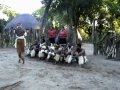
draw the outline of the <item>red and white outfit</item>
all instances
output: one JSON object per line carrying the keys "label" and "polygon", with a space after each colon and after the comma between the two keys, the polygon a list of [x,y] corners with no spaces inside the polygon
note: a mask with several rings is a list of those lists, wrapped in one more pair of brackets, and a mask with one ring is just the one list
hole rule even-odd
{"label": "red and white outfit", "polygon": [[65,29],[61,29],[63,30],[60,30],[59,35],[59,44],[66,44],[67,42],[66,38],[67,40],[67,31]]}
{"label": "red and white outfit", "polygon": [[56,31],[57,30],[52,29],[48,30],[48,35],[50,43],[55,43],[55,39]]}

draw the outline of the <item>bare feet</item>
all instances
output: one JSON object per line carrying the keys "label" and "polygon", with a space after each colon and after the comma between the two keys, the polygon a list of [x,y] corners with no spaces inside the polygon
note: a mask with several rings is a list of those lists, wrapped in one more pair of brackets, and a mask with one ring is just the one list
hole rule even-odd
{"label": "bare feet", "polygon": [[25,62],[25,60],[23,59],[19,59],[18,63],[21,63],[21,60],[23,65]]}
{"label": "bare feet", "polygon": [[18,63],[20,63],[22,61],[19,59]]}
{"label": "bare feet", "polygon": [[22,58],[23,63],[22,64],[26,63],[25,62],[24,58]]}
{"label": "bare feet", "polygon": [[24,59],[23,61],[23,65],[25,63]]}

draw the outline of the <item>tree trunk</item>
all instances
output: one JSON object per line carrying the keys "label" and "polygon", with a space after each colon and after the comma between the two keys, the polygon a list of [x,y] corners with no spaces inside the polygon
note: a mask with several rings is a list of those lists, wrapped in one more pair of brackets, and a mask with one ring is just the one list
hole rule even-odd
{"label": "tree trunk", "polygon": [[95,25],[95,20],[93,20],[93,24],[92,33],[92,37],[93,47],[94,51],[93,49],[93,55],[97,55],[98,54],[98,50],[96,40],[97,36],[96,38],[96,32],[95,28],[96,30]]}
{"label": "tree trunk", "polygon": [[77,30],[76,26],[73,30],[73,35],[72,39],[73,37],[72,41],[73,45],[76,45],[77,43]]}
{"label": "tree trunk", "polygon": [[68,38],[68,42],[71,43],[72,43],[73,35],[73,30],[71,24],[69,24],[69,29]]}
{"label": "tree trunk", "polygon": [[73,34],[74,32],[72,26],[73,26],[72,15],[71,13],[72,11],[70,7],[67,11],[68,16],[70,21],[69,26],[68,41],[70,43],[72,43],[73,39]]}
{"label": "tree trunk", "polygon": [[48,19],[48,15],[50,6],[53,0],[48,0],[48,2],[45,9],[44,14],[42,18],[41,25],[40,26],[39,37],[38,37],[41,42],[41,40],[40,35],[41,37],[43,33],[44,34],[45,25]]}
{"label": "tree trunk", "polygon": [[116,56],[115,60],[120,60],[120,43],[119,36],[117,36],[116,49]]}

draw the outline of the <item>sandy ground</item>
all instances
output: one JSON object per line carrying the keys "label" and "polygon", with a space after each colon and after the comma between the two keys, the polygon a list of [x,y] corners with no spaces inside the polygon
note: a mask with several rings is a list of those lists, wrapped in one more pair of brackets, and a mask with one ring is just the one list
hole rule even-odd
{"label": "sandy ground", "polygon": [[75,63],[74,63],[70,65],[63,64],[65,65],[57,64],[56,65],[50,62],[47,62],[33,58],[25,57],[26,61],[24,65],[18,63],[18,56],[17,58],[16,50],[13,48],[6,48],[0,49],[0,90],[120,90],[120,62],[118,61],[114,61],[105,59],[105,57],[101,56],[94,56],[92,55],[93,49],[91,44],[87,44],[82,47],[86,49],[88,60],[89,58],[89,63],[83,67],[79,66]]}

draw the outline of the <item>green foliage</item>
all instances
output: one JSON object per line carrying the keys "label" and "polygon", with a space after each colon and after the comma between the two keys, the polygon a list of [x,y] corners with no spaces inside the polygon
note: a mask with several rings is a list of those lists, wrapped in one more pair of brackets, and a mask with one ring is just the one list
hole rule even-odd
{"label": "green foliage", "polygon": [[42,7],[39,9],[33,12],[32,15],[36,17],[37,20],[40,20],[42,17],[44,13],[45,9],[44,5],[43,7]]}
{"label": "green foliage", "polygon": [[86,33],[84,29],[80,28],[79,27],[79,32],[81,35],[83,40],[87,40],[89,38],[89,34]]}
{"label": "green foliage", "polygon": [[0,33],[4,32],[3,31],[4,25],[5,27],[6,21],[4,19],[0,19]]}
{"label": "green foliage", "polygon": [[[12,20],[17,14],[16,12],[6,5],[0,4],[0,9],[2,9],[2,12],[8,16],[8,21]],[[4,9],[3,7],[4,5]]]}
{"label": "green foliage", "polygon": [[[98,26],[96,26],[96,31],[97,33],[101,33],[105,32],[109,30],[115,30],[116,32],[120,32],[120,28],[119,30],[120,24],[120,0],[53,0],[50,8],[49,15],[49,20],[53,20],[59,23],[61,24],[59,25],[73,25],[70,27],[81,28],[90,36],[91,34],[92,36],[92,21],[96,19],[98,23]],[[48,0],[44,0],[43,3],[46,7]]]}
{"label": "green foliage", "polygon": [[114,22],[114,26],[116,33],[118,33],[120,36],[120,18],[118,19],[114,19],[113,24]]}
{"label": "green foliage", "polygon": [[10,21],[18,14],[10,8],[9,7],[5,7],[5,10],[4,8],[3,13],[7,15],[9,17],[8,21]]}

